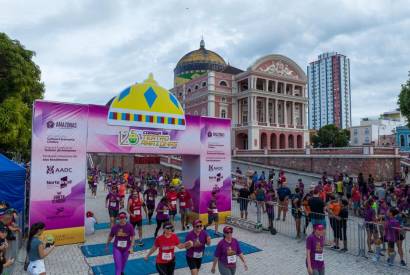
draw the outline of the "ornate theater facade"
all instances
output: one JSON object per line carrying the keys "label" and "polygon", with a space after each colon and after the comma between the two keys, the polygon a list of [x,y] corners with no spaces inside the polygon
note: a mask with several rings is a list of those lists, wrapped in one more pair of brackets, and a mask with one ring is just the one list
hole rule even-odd
{"label": "ornate theater facade", "polygon": [[245,70],[238,69],[226,63],[222,57],[216,53],[205,48],[205,43],[201,39],[200,48],[187,54],[178,62],[174,72],[174,87],[171,91],[176,95],[185,109],[186,114],[227,118],[231,118],[232,128],[232,149],[246,149],[250,150],[265,149],[287,149],[304,148],[309,139],[307,125],[307,106],[308,102],[306,90],[307,77],[305,73],[294,61],[283,55],[274,54],[261,57]]}

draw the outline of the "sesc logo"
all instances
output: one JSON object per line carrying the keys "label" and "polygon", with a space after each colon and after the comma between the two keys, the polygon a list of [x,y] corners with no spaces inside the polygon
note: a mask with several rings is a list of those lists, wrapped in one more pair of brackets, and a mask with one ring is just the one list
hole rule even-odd
{"label": "sesc logo", "polygon": [[72,173],[72,168],[65,168],[67,167],[61,168],[56,168],[53,166],[47,166],[47,170],[46,173],[49,174],[67,173]]}

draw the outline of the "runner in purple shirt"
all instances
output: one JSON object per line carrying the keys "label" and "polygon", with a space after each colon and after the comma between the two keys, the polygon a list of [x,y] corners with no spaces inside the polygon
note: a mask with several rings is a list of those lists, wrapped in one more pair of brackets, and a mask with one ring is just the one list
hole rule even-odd
{"label": "runner in purple shirt", "polygon": [[150,184],[149,188],[146,191],[145,189],[144,196],[145,202],[147,206],[148,212],[148,216],[149,224],[151,224],[152,217],[155,209],[155,200],[158,194],[157,190],[155,189],[154,184]]}
{"label": "runner in purple shirt", "polygon": [[218,244],[214,254],[214,258],[211,270],[212,273],[215,273],[216,264],[218,263],[218,267],[220,274],[225,275],[234,275],[236,271],[236,267],[237,257],[239,256],[244,265],[245,272],[248,268],[244,256],[240,248],[239,243],[236,239],[232,237],[233,232],[233,228],[230,226],[225,226],[223,230],[224,237]]}
{"label": "runner in purple shirt", "polygon": [[134,238],[135,235],[133,226],[127,222],[127,215],[124,211],[119,214],[119,224],[114,225],[111,229],[106,245],[106,251],[108,251],[108,246],[114,237],[113,251],[113,255],[115,266],[115,275],[120,275],[124,274],[125,266],[128,259],[130,253],[133,254]]}
{"label": "runner in purple shirt", "polygon": [[324,246],[324,239],[325,229],[322,224],[316,224],[314,227],[314,231],[306,240],[306,262],[308,273],[310,275],[325,275],[325,267],[323,254]]}
{"label": "runner in purple shirt", "polygon": [[394,263],[394,259],[396,255],[394,247],[395,247],[395,243],[399,240],[400,232],[400,222],[394,217],[400,212],[395,208],[391,208],[388,213],[385,223],[385,230],[384,235],[386,240],[388,244],[388,257],[387,261],[389,265],[393,265]]}
{"label": "runner in purple shirt", "polygon": [[217,236],[219,236],[218,232],[218,228],[219,218],[217,205],[216,192],[212,192],[211,195],[212,195],[210,200],[208,204],[208,222],[206,226],[205,225],[205,229],[213,223],[215,224],[215,231],[214,235]]}
{"label": "runner in purple shirt", "polygon": [[192,241],[193,246],[186,250],[186,259],[192,275],[197,275],[201,266],[202,260],[203,254],[204,256],[205,245],[211,245],[211,239],[208,234],[207,231],[203,230],[203,226],[201,220],[198,219],[193,222],[193,230],[188,233],[185,239],[185,242]]}
{"label": "runner in purple shirt", "polygon": [[156,239],[159,229],[161,228],[162,224],[168,221],[169,221],[170,206],[169,206],[167,197],[165,195],[160,201],[157,206],[156,210],[157,212],[156,219],[157,225],[154,236]]}
{"label": "runner in purple shirt", "polygon": [[108,208],[109,215],[110,219],[110,227],[112,228],[114,225],[116,221],[116,216],[117,218],[120,207],[120,203],[121,199],[117,192],[117,188],[115,187],[113,187],[106,197],[106,208]]}

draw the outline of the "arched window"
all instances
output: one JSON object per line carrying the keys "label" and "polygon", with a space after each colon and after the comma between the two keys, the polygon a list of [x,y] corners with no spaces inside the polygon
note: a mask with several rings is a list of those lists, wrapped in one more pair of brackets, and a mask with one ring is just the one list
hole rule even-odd
{"label": "arched window", "polygon": [[198,90],[199,86],[197,85],[195,85],[194,89],[197,90]]}
{"label": "arched window", "polygon": [[404,135],[400,135],[400,147],[404,147],[405,145],[405,139]]}
{"label": "arched window", "polygon": [[188,88],[187,92],[190,93],[191,93],[192,89],[191,91],[191,88]]}
{"label": "arched window", "polygon": [[206,116],[207,115],[207,111],[204,107],[201,112],[202,117],[203,116]]}
{"label": "arched window", "polygon": [[222,86],[227,87],[228,86],[226,81],[223,81],[223,80],[219,82],[219,85]]}
{"label": "arched window", "polygon": [[226,98],[224,97],[222,97],[221,100],[222,102],[226,102]]}
{"label": "arched window", "polygon": [[207,82],[205,81],[203,82],[202,83],[202,87],[206,87],[207,86]]}
{"label": "arched window", "polygon": [[227,110],[223,109],[221,111],[221,118],[226,118],[226,111]]}

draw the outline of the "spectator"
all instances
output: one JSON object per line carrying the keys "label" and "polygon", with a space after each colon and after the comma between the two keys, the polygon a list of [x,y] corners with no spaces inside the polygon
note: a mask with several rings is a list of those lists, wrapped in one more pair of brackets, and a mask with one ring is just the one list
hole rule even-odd
{"label": "spectator", "polygon": [[240,168],[238,166],[236,169],[236,173],[242,175],[242,172]]}
{"label": "spectator", "polygon": [[344,252],[348,251],[347,246],[347,223],[349,210],[348,209],[349,202],[345,199],[343,199],[341,200],[342,206],[341,210],[339,214],[340,224],[340,231],[341,231],[339,235],[341,236],[341,240],[343,241],[343,247],[340,252]]}
{"label": "spectator", "polygon": [[310,220],[313,226],[317,225],[318,224],[322,224],[325,228],[326,226],[326,221],[324,213],[325,205],[324,201],[319,197],[319,192],[316,188],[313,192],[313,197],[309,199],[308,204],[309,207],[311,212],[310,215]]}
{"label": "spectator", "polygon": [[300,239],[301,237],[301,228],[302,208],[302,196],[298,187],[296,187],[295,190],[295,194],[292,195],[291,200],[292,209],[291,212],[295,220],[296,232],[297,234],[296,239]]}
{"label": "spectator", "polygon": [[375,208],[372,208],[373,203],[373,199],[368,199],[365,204],[364,215],[365,226],[367,234],[367,240],[368,252],[370,253],[374,253],[372,248],[372,244],[373,244],[377,237],[377,228],[375,223],[376,221],[376,213],[374,209]]}
{"label": "spectator", "polygon": [[272,189],[268,189],[268,191],[265,197],[265,210],[268,216],[269,228],[271,231],[272,232],[274,228],[273,224],[274,216],[274,205],[277,199],[276,198],[275,192],[273,188]]}
{"label": "spectator", "polygon": [[278,189],[277,192],[279,200],[278,211],[278,215],[277,220],[280,220],[281,213],[283,212],[283,221],[287,220],[286,219],[286,213],[287,215],[289,201],[288,200],[291,194],[291,190],[286,186],[286,181],[284,181]]}
{"label": "spectator", "polygon": [[87,211],[86,215],[85,224],[85,234],[87,235],[91,235],[95,233],[95,224],[97,224],[97,221],[94,215],[91,211]]}
{"label": "spectator", "polygon": [[262,171],[260,176],[259,177],[259,181],[264,181],[266,179],[265,174],[265,173],[266,172]]}
{"label": "spectator", "polygon": [[330,200],[327,207],[327,211],[329,215],[329,217],[330,225],[333,231],[334,239],[334,244],[333,249],[340,249],[339,244],[339,240],[341,237],[341,226],[339,216],[341,210],[341,206],[340,201],[336,199],[334,195],[330,195]]}
{"label": "spectator", "polygon": [[37,222],[31,226],[27,243],[27,256],[29,261],[28,270],[27,270],[30,275],[46,274],[46,270],[44,260],[54,249],[54,243],[44,243],[40,240],[40,236],[41,236],[45,229],[45,224],[41,222]]}
{"label": "spectator", "polygon": [[240,215],[242,219],[247,219],[248,215],[248,207],[250,192],[247,184],[245,182],[245,185],[239,190],[238,201],[240,205]]}

